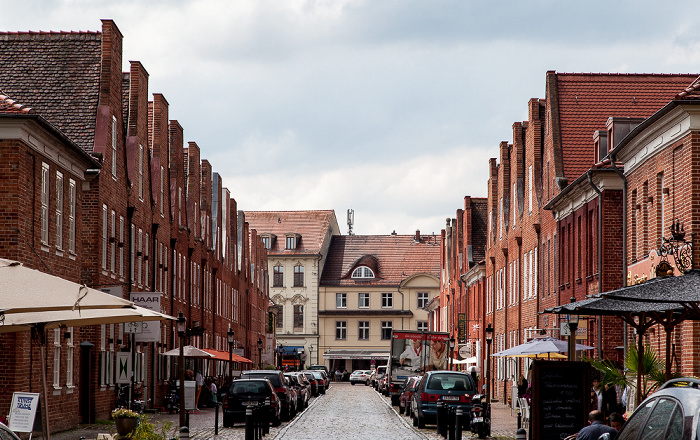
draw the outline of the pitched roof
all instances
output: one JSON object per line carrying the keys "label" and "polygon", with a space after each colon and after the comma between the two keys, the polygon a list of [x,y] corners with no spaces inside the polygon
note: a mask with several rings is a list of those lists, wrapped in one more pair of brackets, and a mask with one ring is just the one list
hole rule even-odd
{"label": "pitched roof", "polygon": [[[368,236],[355,235],[351,236],[333,236],[321,279],[321,285],[343,285],[347,286],[364,285],[398,285],[405,279],[415,274],[424,273],[439,277],[440,271],[440,248],[439,241],[434,237],[422,237],[418,243],[413,235],[374,235]],[[376,278],[371,280],[354,281],[350,276],[356,267],[371,259],[376,260],[377,264]]]}
{"label": "pitched roof", "polygon": [[29,106],[78,145],[86,152],[92,152],[94,145],[94,134],[98,103],[101,62],[101,32],[0,32],[0,90]]}
{"label": "pitched roof", "polygon": [[[245,219],[249,224],[251,229],[256,229],[258,236],[265,234],[273,234],[277,237],[268,251],[268,255],[316,254],[321,252],[321,248],[329,228],[333,226],[337,227],[334,210],[302,210],[300,211],[244,211]],[[297,248],[292,250],[285,249],[285,234],[298,234],[302,237],[297,244]]]}
{"label": "pitched roof", "polygon": [[12,99],[6,95],[0,89],[0,114],[31,114],[35,113],[32,108],[26,106]]}
{"label": "pitched roof", "polygon": [[612,74],[590,73],[556,73],[557,82],[561,141],[561,151],[564,168],[564,176],[573,181],[594,164],[594,150],[592,144],[592,137],[595,130],[605,129],[606,122],[609,117],[630,117],[647,118],[665,105],[697,78],[698,74]]}

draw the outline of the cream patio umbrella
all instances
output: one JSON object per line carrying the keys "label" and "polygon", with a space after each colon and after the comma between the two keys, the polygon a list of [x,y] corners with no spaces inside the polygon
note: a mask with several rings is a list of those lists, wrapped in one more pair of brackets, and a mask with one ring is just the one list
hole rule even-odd
{"label": "cream patio umbrella", "polygon": [[0,259],[0,316],[18,313],[45,311],[117,308],[134,307],[132,302],[110,294],[36,270],[28,268],[16,261]]}

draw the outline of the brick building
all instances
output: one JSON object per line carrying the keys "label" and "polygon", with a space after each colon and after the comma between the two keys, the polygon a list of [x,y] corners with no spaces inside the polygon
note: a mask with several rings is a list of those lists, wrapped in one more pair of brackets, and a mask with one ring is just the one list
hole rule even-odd
{"label": "brick building", "polygon": [[[528,105],[528,120],[512,126],[512,142],[500,142],[498,159],[489,160],[485,265],[463,274],[473,295],[480,290],[479,275],[483,272],[485,279],[484,324],[494,326],[492,351],[503,350],[524,342],[543,331],[555,337],[561,336],[558,316],[538,313],[547,308],[582,298],[587,294],[622,286],[625,280],[620,250],[622,243],[623,198],[620,174],[609,164],[598,164],[616,144],[611,139],[616,135],[618,140],[641,120],[652,115],[696,77],[692,75],[600,74],[574,74],[547,72],[545,99],[531,99]],[[589,317],[584,320],[577,337],[582,341],[601,348],[601,356],[618,357],[615,347],[622,343],[621,333],[603,331],[603,324],[610,331],[621,326],[612,320]],[[527,367],[521,361],[493,359],[492,389],[494,397],[506,400],[510,396],[512,384]],[[479,310],[478,295],[474,307],[467,302],[466,311]],[[481,319],[468,313],[466,319]]]}
{"label": "brick building", "polygon": [[[158,93],[149,99],[147,70],[138,62],[130,62],[129,72],[122,72],[122,34],[112,20],[103,20],[100,32],[0,32],[0,165],[4,194],[0,202],[4,221],[0,228],[0,257],[20,261],[27,266],[125,298],[137,292],[159,292],[161,311],[174,316],[182,311],[188,322],[187,343],[203,348],[227,350],[226,330],[235,330],[237,352],[258,362],[257,340],[266,336],[268,299],[265,249],[249,228],[220,177],[201,156],[197,143],[184,144],[183,129],[178,122],[169,120],[167,99]],[[48,335],[48,372],[53,381],[48,400],[52,431],[68,429],[80,423],[108,418],[115,401],[115,353],[134,347],[144,395],[160,407],[167,379],[175,373],[175,364],[159,354],[180,345],[173,323],[160,325],[160,336],[150,341],[132,340],[121,325],[106,325],[55,330]],[[0,335],[0,364],[4,370],[0,406],[8,407],[13,391],[38,391],[40,381],[39,350],[26,331]],[[221,363],[201,362],[197,366],[206,375],[216,376],[226,370]],[[77,349],[82,342],[92,344],[92,348]]]}

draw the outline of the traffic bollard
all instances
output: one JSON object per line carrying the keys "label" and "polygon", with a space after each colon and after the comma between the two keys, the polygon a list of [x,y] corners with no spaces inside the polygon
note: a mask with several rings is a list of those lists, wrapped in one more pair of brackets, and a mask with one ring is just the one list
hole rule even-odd
{"label": "traffic bollard", "polygon": [[527,434],[525,429],[521,428],[519,428],[516,433],[516,440],[526,440],[527,438]]}
{"label": "traffic bollard", "polygon": [[519,408],[517,414],[517,428],[518,430],[522,428],[522,410],[523,409]]}
{"label": "traffic bollard", "polygon": [[186,426],[184,426],[180,428],[179,439],[189,439],[189,428]]}
{"label": "traffic bollard", "polygon": [[265,399],[265,412],[263,413],[264,423],[264,427],[263,431],[264,435],[270,434],[269,433],[270,426],[270,422],[269,418],[270,414],[271,401],[269,397]]}
{"label": "traffic bollard", "polygon": [[437,409],[436,414],[437,420],[436,424],[437,434],[444,438],[448,437],[446,435],[447,431],[446,427],[447,423],[446,417],[445,406],[442,401],[437,401]]}
{"label": "traffic bollard", "polygon": [[253,408],[250,406],[246,407],[245,426],[245,440],[254,440],[255,430],[253,415]]}
{"label": "traffic bollard", "polygon": [[462,440],[462,427],[463,409],[459,407],[458,407],[455,412],[455,440]]}
{"label": "traffic bollard", "polygon": [[219,431],[219,407],[218,403],[219,402],[215,403],[215,435],[217,435],[218,437]]}
{"label": "traffic bollard", "polygon": [[451,440],[455,440],[455,422],[456,412],[454,407],[448,407],[447,416],[448,428],[447,426],[448,432],[448,439]]}

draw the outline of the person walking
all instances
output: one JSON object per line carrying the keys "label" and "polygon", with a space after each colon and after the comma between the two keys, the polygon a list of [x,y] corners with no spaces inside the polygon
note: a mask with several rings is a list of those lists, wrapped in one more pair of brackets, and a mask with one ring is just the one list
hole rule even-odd
{"label": "person walking", "polygon": [[202,387],[204,384],[203,378],[200,371],[198,369],[195,376],[196,388],[195,404],[195,408],[197,411],[199,410],[198,405]]}

